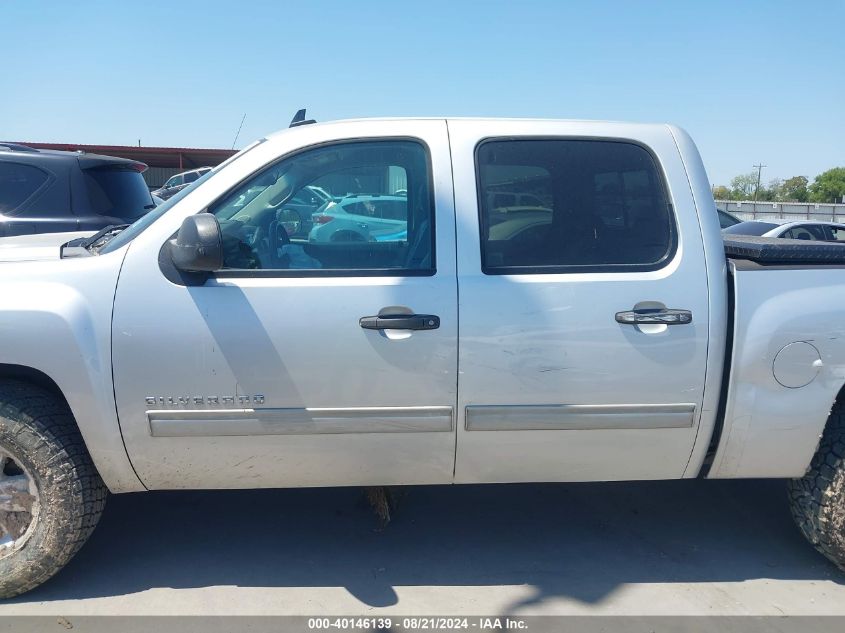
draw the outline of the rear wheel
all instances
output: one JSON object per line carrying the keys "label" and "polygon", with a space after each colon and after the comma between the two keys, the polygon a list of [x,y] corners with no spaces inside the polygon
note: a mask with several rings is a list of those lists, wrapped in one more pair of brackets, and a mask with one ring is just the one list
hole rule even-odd
{"label": "rear wheel", "polygon": [[70,412],[62,400],[43,390],[24,383],[7,382],[0,385],[0,598],[8,598],[25,592],[41,584],[60,570],[84,544],[98,522],[106,501],[107,491],[95,469]]}
{"label": "rear wheel", "polygon": [[825,430],[808,472],[803,478],[791,480],[788,485],[793,517],[804,535],[821,553],[845,572],[845,406],[837,402],[832,410]]}

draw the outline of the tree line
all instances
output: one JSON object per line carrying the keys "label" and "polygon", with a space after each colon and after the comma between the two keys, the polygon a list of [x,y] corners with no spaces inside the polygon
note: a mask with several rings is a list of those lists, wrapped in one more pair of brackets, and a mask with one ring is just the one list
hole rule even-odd
{"label": "tree line", "polygon": [[756,190],[756,200],[778,202],[806,202],[829,203],[842,202],[845,195],[845,167],[836,167],[819,174],[811,184],[806,176],[794,176],[785,180],[774,179],[765,184],[761,182],[758,190],[757,185],[758,175],[756,171],[738,175],[731,180],[730,187],[719,185],[713,187],[713,197],[718,200],[754,200]]}

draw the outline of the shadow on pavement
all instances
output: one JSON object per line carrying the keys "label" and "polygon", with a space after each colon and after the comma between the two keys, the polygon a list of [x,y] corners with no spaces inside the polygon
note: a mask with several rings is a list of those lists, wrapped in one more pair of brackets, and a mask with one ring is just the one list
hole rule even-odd
{"label": "shadow on pavement", "polygon": [[806,543],[792,523],[782,481],[688,481],[662,482],[419,487],[409,488],[392,523],[381,532],[359,489],[322,489],[145,493],[111,497],[102,522],[89,543],[64,571],[44,586],[12,602],[21,603],[122,595],[159,587],[186,588],[225,585],[252,587],[343,587],[371,608],[396,604],[395,587],[420,585],[447,586],[527,585],[535,589],[532,599],[512,606],[514,610],[553,597],[569,597],[588,603],[596,603],[623,583],[725,582],[753,579],[830,580],[841,584],[845,577]]}

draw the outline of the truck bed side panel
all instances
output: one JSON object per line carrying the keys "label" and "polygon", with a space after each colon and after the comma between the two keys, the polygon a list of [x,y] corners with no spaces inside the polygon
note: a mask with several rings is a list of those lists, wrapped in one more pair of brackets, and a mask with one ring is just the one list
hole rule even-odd
{"label": "truck bed side panel", "polygon": [[732,369],[727,394],[723,433],[708,477],[715,478],[772,477],[799,477],[804,474],[816,449],[831,408],[845,381],[845,294],[842,290],[845,279],[845,267],[791,266],[763,266],[751,262],[731,260],[728,265],[734,278],[735,326]]}

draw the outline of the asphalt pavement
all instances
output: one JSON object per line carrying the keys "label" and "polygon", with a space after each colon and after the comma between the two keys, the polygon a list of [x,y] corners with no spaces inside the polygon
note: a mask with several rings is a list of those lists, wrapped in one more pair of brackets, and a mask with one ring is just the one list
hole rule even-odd
{"label": "asphalt pavement", "polygon": [[193,614],[319,615],[574,614],[796,615],[845,614],[845,575],[814,551],[793,526],[782,481],[689,481],[658,482],[421,487],[407,488],[392,522],[382,530],[358,488],[245,491],[163,492],[111,496],[101,524],[88,544],[63,572],[34,592],[0,604],[0,615]]}

